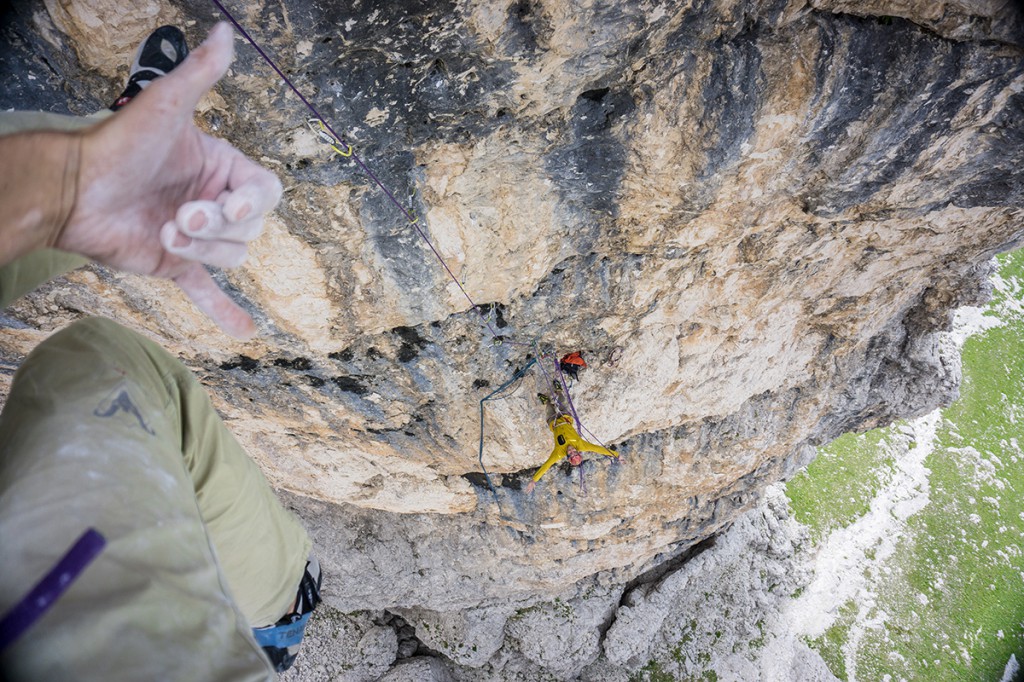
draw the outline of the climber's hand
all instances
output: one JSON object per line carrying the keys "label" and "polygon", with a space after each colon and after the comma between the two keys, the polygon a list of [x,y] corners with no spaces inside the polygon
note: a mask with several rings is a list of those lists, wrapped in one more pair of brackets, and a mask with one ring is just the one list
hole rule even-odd
{"label": "climber's hand", "polygon": [[168,75],[155,80],[124,109],[83,133],[77,198],[67,223],[55,244],[58,248],[79,253],[119,269],[171,279],[228,334],[245,339],[256,333],[252,318],[219,289],[203,265],[235,268],[246,260],[248,243],[261,233],[264,215],[276,206],[283,190],[276,176],[247,158],[229,144],[200,132],[192,122],[197,101],[224,75],[233,57],[232,28],[222,22],[213,29],[205,42]]}
{"label": "climber's hand", "polygon": [[535,481],[531,480],[527,485],[524,491],[528,494],[532,494],[534,491],[536,485]]}

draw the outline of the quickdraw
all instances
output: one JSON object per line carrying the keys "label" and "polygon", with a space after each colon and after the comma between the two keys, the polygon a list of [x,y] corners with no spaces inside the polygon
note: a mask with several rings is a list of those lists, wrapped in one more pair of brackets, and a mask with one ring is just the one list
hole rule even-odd
{"label": "quickdraw", "polygon": [[312,132],[317,136],[320,141],[328,145],[337,153],[341,156],[347,158],[352,156],[353,148],[350,144],[345,144],[346,149],[343,150],[338,146],[342,144],[327,128],[322,119],[316,118],[311,118],[307,120],[307,125]]}

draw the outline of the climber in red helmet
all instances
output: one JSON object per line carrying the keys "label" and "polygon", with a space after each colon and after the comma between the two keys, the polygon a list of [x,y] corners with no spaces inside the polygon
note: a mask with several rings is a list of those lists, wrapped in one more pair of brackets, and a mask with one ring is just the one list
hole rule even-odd
{"label": "climber in red helmet", "polygon": [[[591,452],[618,459],[618,453],[598,444],[586,440],[580,436],[574,425],[574,419],[562,405],[562,391],[561,382],[556,381],[552,387],[551,397],[543,393],[537,395],[547,408],[547,421],[554,438],[554,447],[548,458],[538,469],[525,489],[527,493],[532,493],[537,483],[554,464],[564,458],[574,467],[581,466],[583,459],[582,452]],[[579,351],[565,355],[559,362],[559,369],[578,380],[578,371],[587,367]]]}

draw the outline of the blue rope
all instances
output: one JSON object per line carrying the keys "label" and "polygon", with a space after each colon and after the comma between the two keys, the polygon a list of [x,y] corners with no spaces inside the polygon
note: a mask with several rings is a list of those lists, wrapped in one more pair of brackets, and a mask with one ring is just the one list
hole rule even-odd
{"label": "blue rope", "polygon": [[507,381],[486,396],[480,400],[480,429],[479,452],[479,463],[485,475],[490,491],[496,495],[496,491],[494,487],[488,472],[483,462],[484,434],[484,402],[491,399],[495,395],[506,389],[516,381],[524,376],[531,366],[536,363],[536,358],[531,358],[531,360],[522,368],[515,373],[512,378]]}

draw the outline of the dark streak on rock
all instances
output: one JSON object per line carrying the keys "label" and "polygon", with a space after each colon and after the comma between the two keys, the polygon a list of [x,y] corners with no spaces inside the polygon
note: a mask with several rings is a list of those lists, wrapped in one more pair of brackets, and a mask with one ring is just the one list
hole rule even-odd
{"label": "dark streak on rock", "polygon": [[337,376],[331,378],[330,381],[343,391],[353,393],[360,396],[368,393],[369,389],[356,378],[349,376]]}
{"label": "dark streak on rock", "polygon": [[219,365],[220,369],[227,371],[238,369],[248,373],[252,373],[257,372],[260,368],[260,363],[256,360],[250,357],[243,355],[239,355],[237,360],[225,362]]}
{"label": "dark streak on rock", "polygon": [[409,362],[417,357],[421,349],[429,345],[429,341],[422,337],[413,327],[399,326],[390,331],[401,339],[401,344],[398,353],[398,359],[404,363]]}
{"label": "dark streak on rock", "polygon": [[750,139],[755,129],[755,119],[760,102],[760,97],[765,88],[764,77],[761,71],[761,56],[755,37],[748,32],[734,38],[730,41],[711,45],[708,50],[712,56],[712,68],[701,94],[703,101],[704,115],[699,125],[700,139],[714,141],[705,150],[706,162],[700,173],[700,183],[705,184],[723,176],[722,170],[739,160],[741,147]]}
{"label": "dark streak on rock", "polygon": [[472,485],[476,488],[485,490],[489,490],[489,486],[485,474],[478,472],[468,472],[461,475],[461,477],[468,481]]}
{"label": "dark streak on rock", "polygon": [[501,46],[509,55],[535,56],[548,46],[552,30],[548,19],[544,12],[543,4],[530,0],[517,0],[508,7],[505,28],[501,37]]}
{"label": "dark streak on rock", "polygon": [[328,357],[333,360],[337,360],[343,362],[351,362],[354,358],[354,353],[351,349],[347,348],[343,350],[329,353]]}
{"label": "dark streak on rock", "polygon": [[612,91],[608,86],[585,91],[579,96],[570,113],[565,145],[550,152],[545,160],[545,169],[557,187],[564,201],[570,208],[581,212],[582,229],[577,229],[572,236],[577,248],[584,251],[591,249],[599,234],[598,223],[618,214],[619,189],[625,170],[627,141],[617,123],[631,114],[636,108],[632,96],[625,90]]}
{"label": "dark streak on rock", "polygon": [[[954,168],[933,174],[913,195],[902,199],[903,206],[891,206],[885,193],[898,181],[921,177],[923,167],[934,165],[939,159],[921,156],[957,133],[948,122],[967,107],[984,110],[992,108],[994,99],[1024,68],[1019,60],[972,59],[971,46],[938,40],[907,21],[883,26],[872,20],[831,16],[817,20],[816,27],[822,46],[814,69],[818,87],[810,109],[819,111],[812,124],[810,167],[833,168],[838,174],[826,183],[807,189],[804,198],[811,213],[831,218],[853,207],[874,201],[884,207],[870,216],[882,220],[904,206],[916,216],[952,204],[964,207],[1002,205],[1024,197],[1024,180],[1019,170],[1024,159],[1021,105],[1007,107],[979,134],[970,159]],[[855,124],[871,129],[864,143],[852,147],[846,140]],[[993,170],[993,164],[1000,165],[1004,173]],[[986,90],[977,91],[983,82]]]}
{"label": "dark streak on rock", "polygon": [[307,371],[313,368],[310,359],[303,357],[299,357],[290,360],[283,358],[278,358],[273,361],[274,366],[299,371]]}
{"label": "dark streak on rock", "polygon": [[[77,60],[76,51],[67,43],[64,35],[53,26],[47,12],[34,2],[16,0],[12,2],[0,2],[0,84],[0,110],[44,111],[74,115],[86,115],[107,106],[116,95],[111,84],[93,72],[86,71]],[[40,36],[42,30],[63,43],[56,47]],[[67,78],[64,74],[75,74],[74,78]]]}

